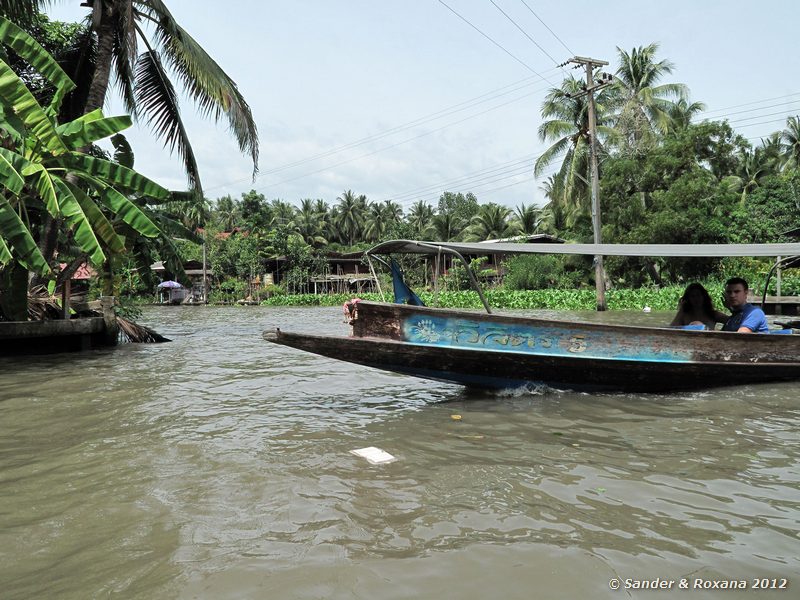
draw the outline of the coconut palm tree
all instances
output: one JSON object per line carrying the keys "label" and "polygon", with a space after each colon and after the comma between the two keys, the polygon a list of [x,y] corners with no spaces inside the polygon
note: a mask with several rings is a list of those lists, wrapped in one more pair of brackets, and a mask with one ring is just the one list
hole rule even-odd
{"label": "coconut palm tree", "polygon": [[787,119],[786,128],[780,134],[780,138],[784,148],[784,158],[786,167],[800,168],[800,117],[796,116],[792,116]]}
{"label": "coconut palm tree", "polygon": [[387,229],[390,223],[385,215],[384,204],[378,203],[370,203],[365,215],[364,230],[364,237],[365,241],[375,241],[380,239]]}
{"label": "coconut palm tree", "polygon": [[[80,4],[90,10],[87,21],[93,39],[85,41],[81,69],[91,71],[90,82],[80,113],[90,113],[104,105],[112,76],[120,93],[126,110],[133,118],[145,121],[172,151],[177,151],[182,160],[191,186],[200,191],[200,177],[194,153],[180,113],[177,93],[166,67],[170,68],[187,94],[196,104],[201,114],[217,120],[225,116],[241,151],[252,158],[255,174],[258,166],[258,144],[257,129],[248,105],[232,79],[175,20],[163,0],[86,0]],[[48,0],[17,0],[3,3],[4,15],[11,20],[25,21],[48,4]],[[85,73],[72,74],[74,80],[87,77]],[[144,24],[154,31],[152,35],[146,35]]]}
{"label": "coconut palm tree", "polygon": [[340,242],[349,246],[354,245],[362,233],[365,218],[366,208],[366,198],[364,195],[356,196],[352,190],[346,190],[342,195],[337,198],[338,202],[334,223],[338,231],[338,235]]}
{"label": "coconut palm tree", "polygon": [[507,207],[493,203],[488,203],[480,206],[478,213],[472,218],[469,225],[466,230],[466,237],[467,241],[481,241],[491,239],[497,239],[507,237],[514,234],[518,231],[515,226],[508,220],[512,211]]}
{"label": "coconut palm tree", "polygon": [[659,84],[665,75],[672,73],[675,65],[666,59],[656,62],[655,58],[659,47],[656,42],[647,46],[634,48],[629,53],[617,47],[619,63],[613,88],[617,95],[617,105],[616,126],[623,144],[634,153],[642,152],[655,138],[655,134],[662,134],[669,130],[671,122],[672,97],[678,100],[688,98],[688,89],[684,84],[676,83]]}
{"label": "coconut palm tree", "polygon": [[383,210],[384,218],[386,218],[389,223],[398,223],[402,220],[403,214],[403,210],[399,203],[389,200],[385,200],[383,204]]}
{"label": "coconut palm tree", "polygon": [[327,244],[325,229],[326,225],[324,214],[320,213],[315,202],[310,199],[303,199],[299,208],[295,216],[295,222],[299,233],[303,238],[306,243],[314,247],[319,247]]}
{"label": "coconut palm tree", "polygon": [[293,229],[295,228],[295,222],[296,210],[295,206],[288,202],[278,199],[274,199],[269,204],[271,219],[270,225],[274,226],[281,225]]}
{"label": "coconut palm tree", "polygon": [[407,217],[407,221],[412,227],[415,237],[419,239],[426,239],[433,234],[433,226],[434,210],[432,206],[423,200],[419,200],[412,205]]}
{"label": "coconut palm tree", "polygon": [[688,128],[696,114],[703,112],[706,108],[705,104],[701,102],[690,102],[685,98],[680,98],[668,107],[668,113],[669,119],[668,130],[674,132]]}
{"label": "coconut palm tree", "polygon": [[216,206],[214,210],[214,215],[217,225],[224,231],[233,231],[241,219],[241,211],[238,202],[229,195],[216,199]]}
{"label": "coconut palm tree", "polygon": [[533,205],[527,206],[523,203],[515,209],[513,220],[520,233],[528,234],[532,234],[536,232],[539,226],[541,217],[541,209]]}
{"label": "coconut palm tree", "polygon": [[[589,207],[589,162],[590,142],[587,98],[583,91],[584,83],[570,76],[563,81],[561,87],[551,89],[542,106],[542,116],[545,120],[539,128],[538,133],[540,140],[553,143],[544,151],[536,161],[533,173],[539,178],[548,166],[560,159],[562,163],[554,178],[557,182],[552,191],[557,194],[550,199],[567,205],[580,206],[587,211]],[[610,93],[607,88],[596,95],[595,100],[598,141],[597,148],[599,153],[603,151],[602,141],[615,132],[609,125],[607,105],[610,100]]]}
{"label": "coconut palm tree", "polygon": [[758,188],[765,177],[775,174],[778,170],[778,156],[774,144],[770,145],[769,141],[762,140],[762,145],[751,150],[742,150],[739,155],[740,161],[737,175],[731,179],[738,181],[741,188],[741,204],[745,203],[748,194]]}
{"label": "coconut palm tree", "polygon": [[461,230],[459,219],[452,213],[443,213],[434,216],[432,222],[434,234],[435,241],[453,241],[457,239]]}

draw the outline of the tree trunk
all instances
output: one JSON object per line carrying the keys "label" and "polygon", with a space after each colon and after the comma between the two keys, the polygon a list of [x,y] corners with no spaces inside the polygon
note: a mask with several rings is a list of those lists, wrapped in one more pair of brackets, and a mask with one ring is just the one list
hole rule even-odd
{"label": "tree trunk", "polygon": [[95,0],[95,11],[93,17],[93,28],[97,34],[98,41],[96,61],[96,65],[83,113],[85,114],[103,106],[110,79],[110,73],[113,60],[114,29],[113,24],[116,9],[116,1],[110,2],[105,8],[100,0]]}
{"label": "tree trunk", "polygon": [[[113,23],[117,3],[113,0],[106,8],[100,0],[94,1],[93,27],[98,37],[98,43],[96,65],[83,113],[85,114],[103,106],[110,79],[110,73],[113,60],[113,54],[114,34]],[[51,215],[46,214],[43,221],[39,247],[45,259],[52,267],[55,263],[55,258],[57,250],[58,234],[62,223],[60,219],[54,219]],[[37,275],[32,278],[31,285],[41,284],[46,280]],[[75,185],[79,182],[73,175],[67,175],[67,180]],[[88,152],[88,147],[79,150],[84,153]]]}
{"label": "tree trunk", "polygon": [[13,321],[28,321],[28,307],[27,303],[28,293],[28,271],[23,267],[15,262],[0,271],[0,313],[5,319]]}

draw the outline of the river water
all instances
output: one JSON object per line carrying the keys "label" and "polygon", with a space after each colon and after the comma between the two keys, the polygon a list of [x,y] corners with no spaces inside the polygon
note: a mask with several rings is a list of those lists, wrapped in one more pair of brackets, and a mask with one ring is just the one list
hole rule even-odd
{"label": "river water", "polygon": [[[141,320],[175,341],[158,345],[133,344],[77,355],[0,359],[0,598],[230,599],[261,598],[608,598],[668,596],[699,598],[797,598],[800,590],[800,383],[788,383],[662,395],[582,394],[544,390],[499,394],[476,392],[328,360],[264,342],[260,331],[278,325],[288,331],[346,333],[339,308],[149,308]],[[739,592],[691,589],[733,579],[784,587],[788,589]],[[375,445],[398,457],[394,463],[373,466],[349,451]],[[658,592],[623,588],[658,578],[674,587]],[[622,580],[622,591],[609,587],[612,579]]]}

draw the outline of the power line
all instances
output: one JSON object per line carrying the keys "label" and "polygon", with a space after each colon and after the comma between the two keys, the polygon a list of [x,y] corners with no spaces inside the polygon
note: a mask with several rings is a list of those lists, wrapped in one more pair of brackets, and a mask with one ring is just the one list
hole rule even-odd
{"label": "power line", "polygon": [[[778,115],[786,115],[786,111],[781,111],[765,114],[756,115],[751,117],[747,117],[728,122],[731,124],[734,124],[755,119],[774,116]],[[785,116],[784,119],[788,117]]]}
{"label": "power line", "polygon": [[558,61],[554,58],[537,42],[513,19],[493,0],[489,1],[524,35],[540,50],[557,65]]}
{"label": "power line", "polygon": [[731,106],[710,111],[702,111],[703,114],[711,114],[719,112],[723,112],[735,108],[739,108],[745,106],[750,106],[755,104],[759,104],[763,102],[767,102],[786,98],[794,96],[800,95],[800,91],[798,92],[794,92],[784,95],[750,102]]}
{"label": "power line", "polygon": [[784,102],[750,109],[746,109],[741,111],[736,111],[731,113],[727,113],[726,116],[728,116],[756,111],[757,110],[763,110],[780,106],[785,106],[800,103],[800,98]]}
{"label": "power line", "polygon": [[556,86],[546,78],[513,54],[493,39],[448,5],[442,0],[437,1],[444,6],[454,14],[492,43],[512,58],[529,70],[554,87]]}
{"label": "power line", "polygon": [[510,168],[515,169],[524,164],[526,165],[538,158],[539,154],[531,154],[523,157],[511,160],[486,169],[482,169],[456,178],[397,194],[393,195],[391,199],[397,201],[403,201],[428,192],[456,185],[462,185],[475,178],[505,170]]}
{"label": "power line", "polygon": [[520,0],[525,6],[539,21],[562,45],[568,52],[570,54],[574,56],[576,53],[571,50],[563,41],[531,8],[524,0]]}
{"label": "power line", "polygon": [[257,189],[266,189],[301,179],[360,159],[365,158],[427,136],[476,117],[519,101],[533,95],[541,90],[535,91],[491,107],[461,119],[401,141],[358,156],[347,159],[311,172],[263,186]]}
{"label": "power line", "polygon": [[[267,170],[263,170],[258,174],[259,178],[319,160],[362,145],[387,137],[396,133],[446,117],[501,97],[514,93],[532,85],[539,80],[533,81],[534,77],[529,77],[496,89],[411,121],[314,155]],[[249,177],[206,188],[206,191],[222,188],[232,184],[250,181]],[[521,99],[543,91],[548,88],[539,88],[518,98]],[[549,72],[558,70],[554,67]],[[474,116],[478,116],[484,113],[478,113]]]}

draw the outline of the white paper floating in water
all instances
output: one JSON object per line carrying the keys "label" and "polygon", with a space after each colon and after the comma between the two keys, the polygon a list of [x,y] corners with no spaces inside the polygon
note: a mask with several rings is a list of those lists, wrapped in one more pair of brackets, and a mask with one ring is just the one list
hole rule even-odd
{"label": "white paper floating in water", "polygon": [[365,459],[372,464],[385,464],[397,460],[394,456],[377,447],[368,447],[349,451],[353,454]]}

